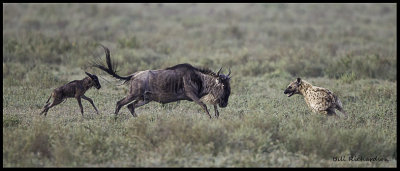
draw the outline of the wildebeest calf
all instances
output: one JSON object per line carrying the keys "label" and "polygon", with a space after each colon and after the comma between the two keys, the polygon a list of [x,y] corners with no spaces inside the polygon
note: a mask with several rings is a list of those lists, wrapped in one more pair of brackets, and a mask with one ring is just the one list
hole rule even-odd
{"label": "wildebeest calf", "polygon": [[[76,98],[78,102],[81,111],[82,117],[83,115],[83,108],[81,102],[81,98],[86,100],[90,102],[96,111],[98,115],[98,111],[93,102],[90,98],[84,95],[87,90],[94,86],[98,89],[102,88],[101,87],[97,76],[89,73],[85,72],[89,77],[85,77],[84,79],[80,80],[75,80],[68,83],[58,88],[54,89],[51,95],[48,99],[45,106],[44,105],[43,110],[40,114],[40,115],[44,113],[45,115],[46,116],[49,109],[54,106],[60,104],[64,99],[69,98]],[[50,98],[53,98],[53,102],[49,103]]]}

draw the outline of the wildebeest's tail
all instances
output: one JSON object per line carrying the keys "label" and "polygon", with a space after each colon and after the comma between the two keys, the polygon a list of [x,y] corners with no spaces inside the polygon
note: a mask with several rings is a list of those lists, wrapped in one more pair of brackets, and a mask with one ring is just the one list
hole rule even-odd
{"label": "wildebeest's tail", "polygon": [[126,76],[121,76],[117,75],[116,67],[115,65],[113,66],[111,62],[110,56],[110,52],[108,48],[100,44],[104,49],[105,50],[106,58],[106,62],[107,66],[104,66],[104,65],[100,63],[95,63],[91,65],[95,67],[96,67],[106,72],[112,76],[118,79],[126,81],[130,80],[130,78],[134,75]]}

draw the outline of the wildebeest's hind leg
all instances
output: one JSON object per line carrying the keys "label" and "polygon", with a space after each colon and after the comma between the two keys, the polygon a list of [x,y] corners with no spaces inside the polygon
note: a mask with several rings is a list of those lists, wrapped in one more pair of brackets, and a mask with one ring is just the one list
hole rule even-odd
{"label": "wildebeest's hind leg", "polygon": [[48,104],[47,103],[45,107],[44,108],[44,109],[40,114],[44,113],[46,117],[47,115],[48,110],[56,105],[60,104],[63,100],[63,99],[58,98],[54,98],[53,102]]}
{"label": "wildebeest's hind leg", "polygon": [[127,106],[127,107],[133,116],[133,117],[137,117],[136,113],[135,112],[135,108],[142,106],[150,102],[150,100],[144,100],[138,99],[140,100],[137,100]]}
{"label": "wildebeest's hind leg", "polygon": [[122,107],[127,104],[131,102],[137,98],[138,97],[132,94],[129,94],[129,95],[117,102],[115,112],[116,116],[121,108]]}
{"label": "wildebeest's hind leg", "polygon": [[99,113],[93,102],[93,100],[88,97],[84,95],[80,96],[83,98],[81,99],[84,99],[90,102],[96,111],[97,114],[99,114]]}
{"label": "wildebeest's hind leg", "polygon": [[51,103],[46,103],[46,104],[43,108],[43,109],[40,114],[41,115],[47,110],[45,109],[49,110],[47,109],[48,107]]}
{"label": "wildebeest's hind leg", "polygon": [[45,111],[47,107],[48,109],[49,104],[50,106],[49,100],[52,98],[53,94],[53,92],[49,97],[47,101],[46,100],[46,104],[43,108],[42,112],[39,114],[42,115]]}

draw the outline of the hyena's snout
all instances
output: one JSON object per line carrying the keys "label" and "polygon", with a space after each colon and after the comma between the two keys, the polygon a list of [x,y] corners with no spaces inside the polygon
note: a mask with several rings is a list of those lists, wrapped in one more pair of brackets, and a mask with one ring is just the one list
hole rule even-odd
{"label": "hyena's snout", "polygon": [[296,92],[292,90],[288,88],[289,89],[284,90],[284,94],[287,94],[289,98],[291,96]]}

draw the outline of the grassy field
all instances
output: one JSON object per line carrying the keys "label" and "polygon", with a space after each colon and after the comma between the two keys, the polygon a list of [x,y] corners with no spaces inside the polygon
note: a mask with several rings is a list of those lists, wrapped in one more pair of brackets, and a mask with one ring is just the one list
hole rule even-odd
{"label": "grassy field", "polygon": [[[397,77],[396,4],[128,4],[3,4],[3,167],[397,167]],[[133,118],[126,107],[122,108],[118,116],[113,115],[116,103],[127,94],[128,88],[99,70],[88,67],[89,62],[104,54],[98,42],[110,48],[112,59],[118,63],[120,75],[127,75],[139,70],[164,68],[180,63],[190,63],[195,66],[206,67],[216,71],[221,67],[232,69],[231,92],[228,107],[219,109],[220,118],[209,119],[200,106],[188,101],[163,105],[152,102],[135,110],[139,117]],[[297,95],[288,98],[283,92],[287,85],[298,77],[318,86],[328,88],[339,96],[349,116],[348,120],[331,118],[318,114],[312,113],[301,96]],[[99,110],[99,116],[87,101],[82,102],[85,114],[81,116],[76,99],[71,99],[49,110],[47,117],[38,116],[53,89],[70,81],[85,77],[84,70],[99,75],[102,88],[89,90],[86,95],[92,99]],[[342,157],[347,161],[336,161]]]}

